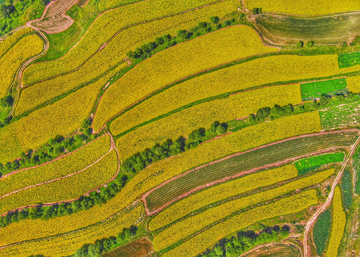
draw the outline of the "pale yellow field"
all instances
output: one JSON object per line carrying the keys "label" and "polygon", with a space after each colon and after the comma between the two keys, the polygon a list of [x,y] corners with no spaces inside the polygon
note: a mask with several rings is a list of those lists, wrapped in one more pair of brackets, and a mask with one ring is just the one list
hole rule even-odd
{"label": "pale yellow field", "polygon": [[334,199],[333,197],[332,222],[332,226],[328,249],[326,251],[326,257],[337,257],[338,255],[338,249],[342,238],[344,233],[346,222],[346,215],[343,208],[342,201],[341,192],[339,186],[337,186],[335,190]]}
{"label": "pale yellow field", "polygon": [[318,201],[315,190],[310,190],[280,200],[274,203],[258,207],[237,215],[223,222],[216,225],[192,238],[174,249],[161,256],[166,257],[175,257],[173,256],[190,257],[195,256],[206,250],[210,246],[226,236],[262,220],[298,212],[318,203]]}
{"label": "pale yellow field", "polygon": [[[154,249],[158,251],[170,246],[178,241],[199,231],[205,227],[230,215],[235,212],[276,198],[287,194],[293,191],[315,185],[327,178],[335,172],[331,169],[296,181],[275,188],[271,190],[265,191],[222,204],[195,215],[191,216],[186,219],[179,222],[162,231],[153,238]],[[257,183],[254,180],[253,183]]]}
{"label": "pale yellow field", "polygon": [[[176,128],[183,133],[182,135],[187,135],[192,131],[201,127],[209,128],[214,121],[217,120],[222,122],[231,120],[238,118],[246,117],[253,113],[256,113],[259,108],[268,107],[272,107],[276,104],[283,105],[290,104],[298,104],[302,102],[300,88],[300,84],[289,84],[291,85],[274,86],[232,95],[226,98],[215,100],[191,107],[180,112],[159,120],[153,124],[156,126]],[[152,101],[152,98],[140,105],[140,110],[136,108],[131,110],[112,122],[110,128],[111,132],[116,135],[121,133],[141,123],[166,112],[171,111],[172,103],[176,106],[183,104],[175,101],[164,105],[164,108],[156,108],[157,105],[164,102],[157,98]],[[145,138],[148,133],[138,131],[144,131],[141,127],[140,129],[130,133],[133,134],[141,133]],[[163,138],[157,133],[153,134],[151,130],[153,140],[157,141],[156,137]],[[191,99],[194,95],[182,94],[187,96]],[[154,127],[150,124],[144,127],[151,128]],[[171,102],[172,97],[170,95],[167,101]],[[167,134],[163,136],[172,136],[172,134]]]}
{"label": "pale yellow field", "polygon": [[70,95],[52,104],[42,108],[1,129],[0,134],[0,162],[3,163],[14,159],[20,156],[21,152],[38,147],[57,135],[67,135],[77,130],[82,124],[85,118],[89,116],[98,94],[100,90],[105,84],[107,80],[106,78],[77,91]]}
{"label": "pale yellow field", "polygon": [[26,169],[6,177],[1,177],[0,182],[1,186],[0,191],[0,197],[6,194],[22,188],[58,178],[70,174],[74,173],[86,167],[94,162],[110,150],[110,135],[105,135],[66,156],[56,161],[37,167]]}
{"label": "pale yellow field", "polygon": [[76,213],[69,216],[60,217],[46,221],[34,220],[26,220],[19,223],[13,224],[0,230],[0,245],[9,244],[30,239],[46,237],[87,226],[103,220],[135,201],[140,196],[152,188],[157,186],[169,179],[189,169],[233,153],[239,152],[249,148],[255,147],[268,142],[277,141],[283,138],[301,134],[316,132],[320,131],[319,114],[317,112],[293,116],[290,116],[267,123],[263,123],[206,143],[187,151],[182,154],[155,163],[142,171],[129,181],[125,187],[112,199],[102,206],[95,206],[86,211]]}
{"label": "pale yellow field", "polygon": [[[74,72],[56,78],[32,85],[31,87],[25,88],[22,92],[19,103],[16,109],[16,116],[55,97],[67,92],[100,76],[106,72],[115,65],[124,60],[127,52],[141,46],[143,44],[155,39],[156,37],[168,34],[174,35],[178,30],[191,28],[198,24],[198,22],[205,20],[214,15],[222,16],[234,10],[233,0],[229,0],[212,5],[204,8],[167,18],[143,24],[129,28],[121,32],[102,50],[95,55],[78,70]],[[43,74],[46,74],[53,71],[58,72],[62,69],[58,67],[47,67],[53,62],[46,62],[46,67],[46,71],[39,71],[38,76],[43,79],[47,77]],[[66,61],[61,67],[68,68],[73,62]],[[82,57],[76,56],[76,61]],[[82,53],[86,53],[85,49]],[[42,93],[46,90],[46,94]],[[30,66],[30,69],[34,66]]]}
{"label": "pale yellow field", "polygon": [[[25,86],[61,74],[69,72],[77,68],[81,65],[95,53],[100,49],[103,44],[109,40],[119,31],[130,25],[139,23],[145,21],[150,21],[156,18],[177,14],[187,10],[203,6],[215,1],[212,0],[183,0],[174,4],[172,0],[147,0],[130,5],[121,7],[104,13],[97,18],[78,44],[62,58],[52,61],[39,63],[31,66],[25,71],[23,81]],[[217,10],[217,14],[213,11],[208,13],[205,20],[214,15],[219,15],[219,17],[237,10],[239,2],[235,0],[227,0],[216,4],[209,9]],[[138,42],[140,47],[141,43],[126,36],[127,28],[124,33],[120,33],[116,38],[121,41],[130,40],[131,47]],[[139,34],[146,33],[146,31],[141,29],[142,26],[135,26],[135,30],[139,31]],[[148,40],[155,40],[156,34],[153,38],[148,38]],[[169,23],[172,27],[176,24]],[[176,33],[178,30],[172,30]],[[165,35],[161,33],[159,36]],[[125,57],[122,54],[121,58]],[[193,23],[195,26],[197,23]]]}
{"label": "pale yellow field", "polygon": [[[206,97],[215,96],[226,92],[230,92],[260,86],[265,84],[323,77],[360,70],[360,65],[342,69],[339,68],[337,55],[306,56],[285,55],[281,56],[274,56],[258,59],[206,74],[187,81],[171,88],[153,97],[162,103],[162,108],[157,108],[154,101],[150,99],[148,104],[141,104],[130,111],[128,121],[132,123],[131,119],[140,120],[149,120],[140,113],[144,112],[151,117],[155,114],[161,113],[160,109],[165,109],[164,113],[172,110],[172,106],[178,108],[184,105]],[[118,110],[121,98],[117,98],[113,102],[109,102],[107,107],[102,107],[105,110],[112,108]],[[94,128],[96,129],[101,126],[102,122],[96,125],[97,119],[102,119],[95,116]],[[100,102],[100,110],[102,105],[106,105],[106,102]],[[145,105],[150,110],[143,110]],[[117,83],[124,83],[122,79]],[[126,118],[118,118],[124,121]],[[132,74],[130,71],[127,76]],[[124,90],[123,87],[118,91]],[[135,68],[132,72],[136,72]],[[101,115],[98,112],[97,116]],[[140,116],[137,119],[136,115]],[[139,78],[132,78],[136,80]]]}
{"label": "pale yellow field", "polygon": [[271,185],[281,181],[287,180],[298,176],[298,172],[294,165],[287,165],[282,167],[268,170],[253,174],[212,187],[190,196],[172,205],[153,217],[149,223],[149,229],[153,231],[165,226],[194,211],[202,207],[230,197],[239,194],[258,188]]}
{"label": "pale yellow field", "polygon": [[350,92],[356,93],[360,93],[360,76],[354,76],[350,77],[347,77],[346,80],[347,85]]}
{"label": "pale yellow field", "polygon": [[262,8],[263,12],[269,12],[284,13],[296,15],[313,16],[352,11],[360,10],[360,2],[356,0],[346,0],[342,1],[326,0],[311,0],[313,1],[303,0],[296,1],[290,0],[275,0],[277,1],[269,0],[245,0],[245,4],[246,8],[251,10],[254,8]]}
{"label": "pale yellow field", "polygon": [[[42,255],[56,257],[72,255],[85,244],[93,244],[96,240],[113,236],[115,236],[125,228],[127,228],[136,223],[139,219],[145,215],[144,209],[143,205],[137,203],[126,211],[119,212],[112,217],[100,223],[87,227],[75,232],[71,232],[64,235],[54,236],[49,239],[40,240],[21,244],[6,248],[0,251],[0,256],[5,257],[15,256],[18,257],[27,257],[35,252]],[[31,231],[35,236],[39,230],[35,228],[35,230]],[[38,220],[29,222],[35,222],[41,224],[41,221]],[[18,223],[13,225],[15,226],[22,223]]]}
{"label": "pale yellow field", "polygon": [[24,62],[29,59],[33,56],[40,54],[43,50],[44,41],[37,35],[36,34],[30,35],[23,38],[14,46],[1,58],[0,63],[0,69],[1,73],[0,80],[0,99],[6,95],[7,91],[15,77],[17,71]]}
{"label": "pale yellow field", "polygon": [[53,203],[62,201],[73,200],[102,185],[114,177],[118,169],[118,165],[116,151],[114,149],[99,161],[81,172],[75,175],[52,182],[25,190],[19,192],[8,196],[0,200],[0,214],[3,214],[21,207],[36,205],[39,203]]}
{"label": "pale yellow field", "polygon": [[[161,52],[146,60],[130,71],[122,78],[111,86],[103,96],[94,119],[93,127],[97,131],[101,128],[103,124],[113,116],[120,112],[130,105],[138,101],[149,94],[159,89],[180,79],[224,63],[249,56],[257,54],[277,51],[277,48],[272,48],[264,47],[255,31],[252,28],[244,26],[234,26],[188,41]],[[187,95],[194,94],[199,98],[199,90],[192,92],[183,92]]]}

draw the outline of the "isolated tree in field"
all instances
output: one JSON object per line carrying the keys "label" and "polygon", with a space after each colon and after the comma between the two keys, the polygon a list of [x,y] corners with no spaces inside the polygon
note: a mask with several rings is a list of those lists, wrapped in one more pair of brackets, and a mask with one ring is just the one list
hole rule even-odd
{"label": "isolated tree in field", "polygon": [[210,129],[212,133],[216,133],[216,129],[220,124],[220,122],[219,121],[215,121],[212,125],[211,123],[211,128]]}
{"label": "isolated tree in field", "polygon": [[306,45],[307,47],[311,47],[314,46],[314,42],[312,41],[308,41]]}
{"label": "isolated tree in field", "polygon": [[303,41],[299,41],[296,45],[297,48],[302,48],[304,44]]}
{"label": "isolated tree in field", "polygon": [[210,16],[210,21],[215,24],[219,22],[219,17],[217,16],[212,16],[211,18]]}
{"label": "isolated tree in field", "polygon": [[226,131],[226,127],[225,126],[221,124],[222,125],[219,125],[216,129],[216,133],[219,135],[221,135],[225,133]]}
{"label": "isolated tree in field", "polygon": [[207,27],[207,23],[205,22],[199,22],[198,25],[199,28],[202,29],[206,28]]}

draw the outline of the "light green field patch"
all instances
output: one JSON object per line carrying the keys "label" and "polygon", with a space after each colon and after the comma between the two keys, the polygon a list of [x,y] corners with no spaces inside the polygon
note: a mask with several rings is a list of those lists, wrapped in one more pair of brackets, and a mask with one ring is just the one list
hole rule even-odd
{"label": "light green field patch", "polygon": [[318,98],[319,98],[323,95],[329,95],[344,94],[348,92],[347,86],[345,78],[341,78],[343,79],[338,79],[322,81],[307,83],[301,84],[301,95],[303,100],[312,100]]}

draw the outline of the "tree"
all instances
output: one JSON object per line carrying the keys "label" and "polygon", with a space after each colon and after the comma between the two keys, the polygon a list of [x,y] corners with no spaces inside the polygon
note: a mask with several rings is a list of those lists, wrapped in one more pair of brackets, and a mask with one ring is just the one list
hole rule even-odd
{"label": "tree", "polygon": [[296,45],[297,48],[302,48],[304,44],[303,41],[299,41]]}
{"label": "tree", "polygon": [[226,131],[226,127],[225,126],[221,124],[222,125],[219,125],[216,129],[216,133],[219,135],[221,135],[225,133]]}
{"label": "tree", "polygon": [[257,112],[256,117],[260,119],[260,120],[264,120],[265,119],[269,116],[270,112],[271,109],[268,107],[264,107],[266,108],[260,108]]}
{"label": "tree", "polygon": [[306,45],[306,46],[310,48],[310,47],[314,46],[314,42],[312,41],[308,41]]}
{"label": "tree", "polygon": [[162,37],[158,37],[155,39],[155,43],[158,45],[162,45],[165,41]]}
{"label": "tree", "polygon": [[275,115],[281,115],[283,112],[283,107],[282,109],[279,105],[275,104],[273,108],[271,108],[270,114]]}
{"label": "tree", "polygon": [[326,96],[321,96],[320,99],[319,103],[321,107],[323,107],[327,105],[330,101],[330,99]]}
{"label": "tree", "polygon": [[212,16],[211,18],[210,16],[210,21],[215,24],[219,22],[219,17],[217,16]]}
{"label": "tree", "polygon": [[219,121],[215,121],[211,126],[210,130],[212,133],[216,133],[216,129],[220,124],[220,122]]}
{"label": "tree", "polygon": [[254,114],[250,114],[249,117],[249,123],[251,124],[255,124],[257,122],[257,118]]}
{"label": "tree", "polygon": [[199,28],[202,29],[206,28],[208,24],[205,22],[199,22],[198,25]]}
{"label": "tree", "polygon": [[289,105],[285,105],[283,108],[283,109],[285,113],[285,114],[289,115],[293,113],[294,109],[292,104],[287,104]]}

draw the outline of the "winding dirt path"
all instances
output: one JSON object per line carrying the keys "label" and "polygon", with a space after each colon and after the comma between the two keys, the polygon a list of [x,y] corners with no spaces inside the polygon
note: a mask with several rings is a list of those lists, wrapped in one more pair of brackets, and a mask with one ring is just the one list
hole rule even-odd
{"label": "winding dirt path", "polygon": [[18,73],[11,86],[9,87],[15,87],[16,91],[15,100],[15,102],[8,116],[13,115],[13,114],[17,106],[18,100],[19,102],[20,91],[22,84],[21,82],[22,78],[25,68],[27,68],[29,64],[46,54],[50,46],[50,44],[47,38],[44,33],[43,33],[39,30],[33,27],[32,27],[45,42],[43,49],[43,51],[39,54],[31,58],[21,65],[21,66],[18,71]]}
{"label": "winding dirt path", "polygon": [[342,176],[343,173],[349,161],[352,157],[356,149],[360,142],[360,136],[356,141],[351,148],[347,157],[343,163],[343,164],[339,172],[332,185],[330,194],[325,202],[320,208],[311,218],[308,222],[305,228],[303,244],[304,246],[304,257],[310,257],[311,255],[310,246],[308,245],[308,241],[309,233],[312,227],[319,215],[327,209],[330,205],[331,204],[335,189]]}
{"label": "winding dirt path", "polygon": [[[289,158],[285,160],[271,164],[261,167],[256,168],[246,171],[244,171],[233,176],[228,177],[200,186],[186,193],[167,203],[159,208],[155,210],[150,212],[146,200],[147,196],[154,191],[175,180],[186,175],[191,172],[198,170],[207,166],[215,164],[231,158],[237,156],[274,145],[293,140],[300,138],[312,137],[314,136],[330,134],[337,134],[337,133],[353,131],[359,132],[359,129],[350,129],[348,130],[342,130],[336,131],[322,132],[304,135],[293,137],[275,142],[257,147],[243,152],[233,154],[215,161],[200,166],[186,172],[178,175],[166,181],[144,194],[141,198],[144,203],[145,209],[148,216],[152,215],[159,212],[173,203],[182,199],[194,193],[195,192],[214,185],[220,183],[252,173],[267,168],[276,167],[299,159],[308,157],[324,153],[329,152],[335,149],[334,147],[301,156],[298,156],[293,158]],[[346,161],[343,162],[346,163]]]}

